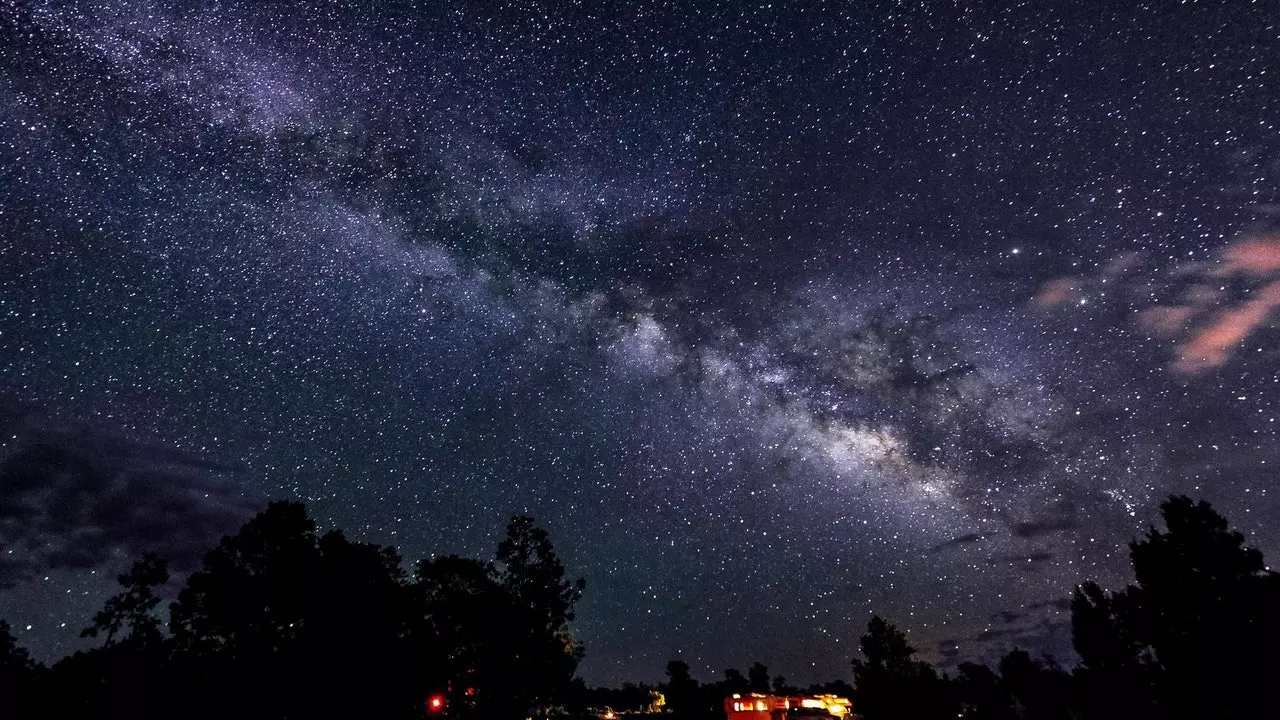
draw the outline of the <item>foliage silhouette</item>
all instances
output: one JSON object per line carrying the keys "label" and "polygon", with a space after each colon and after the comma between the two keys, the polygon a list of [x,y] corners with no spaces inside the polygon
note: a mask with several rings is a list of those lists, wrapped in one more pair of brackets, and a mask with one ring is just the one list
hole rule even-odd
{"label": "foliage silhouette", "polygon": [[767,666],[757,661],[752,664],[748,669],[747,677],[750,691],[758,693],[769,693],[771,689],[770,684],[770,677]]}
{"label": "foliage silhouette", "polygon": [[1267,680],[1280,676],[1280,659],[1274,650],[1280,642],[1280,576],[1267,570],[1260,551],[1245,546],[1242,534],[1229,530],[1227,521],[1207,503],[1175,495],[1161,505],[1166,530],[1151,527],[1144,537],[1129,545],[1136,583],[1111,595],[1090,583],[1078,588],[1073,603],[1073,627],[1077,651],[1083,660],[1081,678],[1096,717],[1124,717],[1138,711],[1147,717],[1192,718],[1280,717],[1280,702]]}
{"label": "foliage silhouette", "polygon": [[863,659],[854,659],[852,663],[857,691],[858,711],[866,720],[929,720],[956,717],[947,685],[928,663],[915,659],[915,649],[908,644],[905,634],[878,615],[869,622],[867,634],[859,640]]}
{"label": "foliage silhouette", "polygon": [[37,710],[36,695],[33,691],[36,681],[38,668],[26,650],[18,645],[9,625],[6,621],[0,619],[0,715],[18,717],[34,716]]}
{"label": "foliage silhouette", "polygon": [[506,615],[506,637],[502,640],[512,667],[501,686],[507,702],[504,708],[493,708],[488,717],[523,717],[528,708],[548,707],[567,690],[584,652],[569,631],[569,623],[574,619],[573,608],[585,588],[585,580],[569,581],[545,530],[537,527],[531,517],[515,516],[508,524],[505,537],[498,546],[492,573],[510,606]]}
{"label": "foliage silhouette", "polygon": [[[1271,650],[1280,645],[1280,576],[1267,570],[1260,552],[1250,548],[1208,504],[1174,496],[1160,506],[1165,529],[1152,529],[1130,545],[1136,583],[1115,593],[1092,582],[1077,587],[1071,603],[1073,641],[1082,663],[1069,673],[1050,659],[1037,659],[1015,647],[994,668],[961,662],[954,678],[939,675],[928,663],[918,660],[904,633],[882,618],[874,616],[861,640],[862,657],[852,661],[856,688],[840,681],[808,687],[808,694],[832,693],[853,698],[856,713],[866,720],[922,720],[959,717],[969,720],[1106,720],[1210,718],[1225,720],[1280,716],[1280,709],[1266,679],[1280,677],[1279,657]],[[666,690],[672,698],[701,693],[701,704],[680,699],[670,705],[679,717],[711,719],[724,715],[714,703],[731,693],[759,689],[766,672],[758,662],[745,676],[730,668],[721,682],[699,686],[683,662],[670,662]],[[791,692],[780,678],[774,683],[780,691]]]}
{"label": "foliage silhouette", "polygon": [[499,684],[512,669],[507,655],[503,651],[508,602],[488,563],[452,555],[417,563],[416,594],[432,638],[444,651],[440,658],[440,690],[447,695],[450,708],[461,708],[474,704],[478,710],[487,710],[489,706],[506,704],[502,697],[489,697],[489,692],[476,693],[477,689],[486,690]]}
{"label": "foliage silhouette", "polygon": [[611,710],[619,714],[644,714],[651,711],[662,695],[659,689],[650,685],[625,682],[618,688],[595,688],[582,690],[583,700],[575,704],[570,713],[573,717],[582,717],[601,714],[604,710]]}
{"label": "foliage silhouette", "polygon": [[1007,698],[1007,705],[1013,717],[1031,720],[1070,720],[1074,716],[1072,704],[1069,700],[1071,694],[1070,677],[1050,659],[1043,662],[1035,660],[1024,650],[1015,648],[1001,659],[999,666],[1000,679]]}
{"label": "foliage silhouette", "polygon": [[539,707],[563,701],[582,651],[570,633],[571,610],[582,592],[582,583],[570,583],[545,531],[523,516],[513,519],[492,563],[452,557],[419,563],[412,583],[395,549],[351,541],[339,530],[319,535],[303,504],[276,501],[207,553],[200,569],[190,575],[169,609],[169,634],[164,633],[156,590],[170,579],[163,559],[147,555],[120,577],[121,591],[107,601],[83,635],[103,638],[102,646],[73,654],[46,670],[36,665],[15,643],[7,625],[0,626],[0,673],[4,718],[89,716],[145,718],[171,717],[222,718],[233,715],[273,718],[422,717],[425,700],[435,692],[450,692],[452,715],[492,718],[525,717]]}
{"label": "foliage silhouette", "polygon": [[729,668],[724,671],[724,683],[726,690],[730,693],[744,694],[750,692],[751,688],[749,680],[736,668]]}
{"label": "foliage silhouette", "polygon": [[[447,555],[415,563],[411,578],[396,549],[352,541],[337,529],[321,535],[301,503],[275,502],[211,549],[169,606],[168,633],[162,623],[160,594],[170,579],[164,559],[148,554],[119,576],[120,592],[108,599],[83,634],[102,643],[44,668],[18,646],[10,627],[0,620],[0,718],[89,716],[138,718],[247,716],[276,718],[423,717],[427,697],[443,693],[451,718],[584,717],[590,707],[650,713],[661,696],[673,720],[723,719],[725,697],[744,692],[800,693],[757,661],[744,673],[730,667],[721,681],[700,684],[682,660],[667,663],[665,684],[590,689],[573,677],[584,651],[571,632],[572,613],[585,585],[570,580],[545,531],[527,517],[513,517],[491,561]],[[805,691],[850,696],[864,720],[1088,720],[1280,717],[1280,705],[1268,681],[1280,675],[1280,579],[1209,504],[1173,496],[1161,506],[1163,528],[1152,528],[1129,546],[1135,582],[1113,593],[1090,581],[1076,588],[1071,604],[1072,633],[1080,664],[1071,672],[1014,648],[994,668],[963,662],[952,679],[918,659],[905,634],[881,617],[872,617],[852,665],[855,687],[840,679]]]}
{"label": "foliage silhouette", "polygon": [[1014,716],[1009,697],[1001,678],[988,666],[966,662],[960,664],[957,669],[957,676],[954,680],[954,692],[959,704],[959,714],[968,720],[1012,720]]}
{"label": "foliage silhouette", "polygon": [[153,588],[168,582],[169,574],[166,561],[156,555],[148,553],[133,565],[130,571],[119,576],[118,581],[124,590],[106,601],[104,608],[95,614],[93,625],[82,631],[82,637],[94,637],[104,633],[106,645],[114,644],[117,634],[127,629],[126,642],[149,646],[159,645],[162,641],[161,620],[153,613],[161,601],[154,593]]}
{"label": "foliage silhouette", "polygon": [[674,660],[668,662],[666,669],[667,682],[664,687],[667,705],[676,720],[685,720],[703,716],[699,693],[700,688],[698,682],[692,678],[688,664],[682,661]]}
{"label": "foliage silhouette", "polygon": [[1138,717],[1161,718],[1167,714],[1162,700],[1164,677],[1149,648],[1144,642],[1140,624],[1143,620],[1135,603],[1137,597],[1128,593],[1109,594],[1095,583],[1089,582],[1077,587],[1072,600],[1072,625],[1074,646],[1082,661],[1075,673],[1080,701],[1086,709],[1088,717],[1104,720]]}

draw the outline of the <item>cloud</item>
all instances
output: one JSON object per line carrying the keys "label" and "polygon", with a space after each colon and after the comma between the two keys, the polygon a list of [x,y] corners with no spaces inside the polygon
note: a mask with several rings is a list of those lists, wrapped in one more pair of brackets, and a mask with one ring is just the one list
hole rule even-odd
{"label": "cloud", "polygon": [[1231,351],[1268,322],[1274,310],[1280,306],[1280,280],[1265,286],[1249,300],[1216,316],[1210,323],[1194,331],[1182,345],[1173,368],[1181,373],[1195,373],[1223,365],[1229,358]]}
{"label": "cloud", "polygon": [[1015,553],[998,555],[988,558],[986,562],[989,565],[1032,565],[1044,563],[1052,560],[1055,556],[1051,553],[1040,551],[1035,551],[1028,553],[1023,553],[1019,554]]}
{"label": "cloud", "polygon": [[975,543],[991,537],[999,535],[999,533],[971,533],[959,536],[935,545],[929,550],[929,554],[936,554],[940,552]]}
{"label": "cloud", "polygon": [[1194,308],[1185,306],[1160,306],[1142,310],[1137,317],[1139,325],[1146,330],[1160,335],[1169,336],[1175,335],[1183,330],[1189,323],[1194,313]]}
{"label": "cloud", "polygon": [[1080,527],[1079,519],[1069,516],[1059,517],[1013,523],[1012,528],[1012,535],[1021,538],[1034,538],[1066,530],[1073,530]]}
{"label": "cloud", "polygon": [[1216,276],[1223,277],[1234,275],[1268,276],[1280,272],[1280,236],[1263,236],[1246,238],[1231,244],[1222,252],[1221,265],[1212,273]]}
{"label": "cloud", "polygon": [[994,621],[998,620],[999,621],[1006,624],[1010,624],[1016,622],[1026,616],[1026,613],[1007,610],[1003,610],[990,616],[990,619]]}
{"label": "cloud", "polygon": [[1027,606],[1027,610],[1032,610],[1049,609],[1057,612],[1061,612],[1069,610],[1071,605],[1071,599],[1063,597],[1031,604]]}
{"label": "cloud", "polygon": [[[1091,298],[1111,297],[1139,308],[1134,315],[1139,327],[1154,335],[1173,340],[1175,350],[1169,369],[1182,375],[1195,375],[1224,365],[1244,342],[1271,323],[1276,309],[1280,307],[1280,234],[1242,237],[1223,247],[1212,260],[1183,263],[1167,268],[1144,272],[1136,267],[1133,253],[1121,255],[1094,276],[1075,275],[1050,279],[1042,284],[1030,303],[1036,308],[1047,309],[1074,304],[1087,304]],[[1152,302],[1158,294],[1175,295],[1179,299],[1172,303]]]}
{"label": "cloud", "polygon": [[945,640],[938,644],[938,652],[942,659],[941,668],[954,668],[962,660],[995,666],[1008,651],[1015,648],[1023,648],[1035,655],[1047,657],[1062,657],[1071,655],[1071,626],[1069,617],[1064,617],[1061,611],[1070,606],[1068,600],[1055,599],[1023,606],[1019,609],[1001,611],[989,615],[989,626],[972,635]]}
{"label": "cloud", "polygon": [[1040,288],[1033,299],[1034,304],[1043,308],[1050,308],[1080,299],[1082,294],[1083,279],[1075,276],[1055,278],[1045,282]]}
{"label": "cloud", "polygon": [[[990,622],[999,623],[1006,626],[1015,625],[1025,620],[1032,620],[1034,624],[1043,623],[1050,616],[1069,610],[1071,601],[1067,598],[1057,598],[1025,605],[1021,610],[1002,610],[992,614],[989,617]],[[1028,629],[1024,626],[1016,629],[1017,632],[1024,632]]]}
{"label": "cloud", "polygon": [[989,628],[982,631],[975,636],[972,640],[976,642],[985,642],[1021,634],[1023,630],[1019,628],[1011,627],[1006,628]]}
{"label": "cloud", "polygon": [[1086,304],[1090,295],[1109,283],[1113,285],[1126,276],[1131,276],[1141,265],[1142,255],[1135,252],[1126,252],[1115,256],[1093,276],[1073,275],[1054,278],[1044,282],[1032,299],[1032,305],[1042,309],[1049,309],[1062,305]]}
{"label": "cloud", "polygon": [[134,558],[149,550],[163,555],[179,573],[196,567],[204,552],[224,534],[234,530],[255,510],[255,504],[219,478],[240,471],[236,465],[170,448],[150,445],[80,426],[55,426],[35,416],[16,417],[11,413],[0,421],[15,439],[0,457],[0,587],[12,586],[48,570],[91,568],[117,557]]}

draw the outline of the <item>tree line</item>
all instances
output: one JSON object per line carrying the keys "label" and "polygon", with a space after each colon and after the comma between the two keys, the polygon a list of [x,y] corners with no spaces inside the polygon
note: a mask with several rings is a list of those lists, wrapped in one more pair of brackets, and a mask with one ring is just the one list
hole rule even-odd
{"label": "tree line", "polygon": [[[961,662],[954,675],[944,674],[918,658],[905,633],[882,617],[873,617],[860,641],[861,656],[852,660],[853,687],[841,682],[808,688],[806,693],[852,693],[855,713],[865,720],[1254,720],[1280,717],[1280,676],[1280,576],[1266,566],[1262,553],[1245,542],[1209,504],[1175,495],[1160,506],[1165,529],[1152,528],[1129,546],[1134,582],[1113,592],[1088,581],[1075,589],[1070,606],[1073,644],[1081,662],[1068,671],[1050,658],[1035,658],[1020,648],[1007,653],[995,667]],[[725,693],[749,691],[794,694],[781,677],[770,685],[766,667],[756,662],[747,679],[737,670],[727,670],[723,680],[703,686],[690,677],[687,664],[672,660],[663,686],[668,708],[680,720],[722,718]]]}
{"label": "tree line", "polygon": [[522,718],[563,699],[584,651],[568,631],[574,605],[584,588],[583,580],[569,581],[546,532],[526,516],[512,517],[491,561],[449,555],[417,562],[409,574],[394,548],[354,542],[337,530],[320,535],[302,503],[274,502],[205,555],[201,569],[191,574],[169,607],[168,633],[160,619],[158,589],[170,581],[165,560],[148,554],[119,577],[120,591],[106,602],[84,633],[102,643],[44,667],[17,646],[7,624],[0,623],[0,717],[199,718],[422,718],[432,698],[455,717]]}
{"label": "tree line", "polygon": [[1280,579],[1209,504],[1178,496],[1161,505],[1164,529],[1152,528],[1129,546],[1135,582],[1111,592],[1090,581],[1076,588],[1071,603],[1072,634],[1080,664],[1070,669],[1015,648],[994,667],[964,662],[950,675],[919,659],[904,632],[882,617],[871,618],[850,678],[800,689],[756,662],[744,672],[730,668],[718,682],[699,683],[683,661],[670,661],[662,684],[590,689],[574,676],[584,650],[570,632],[574,606],[585,586],[570,580],[545,531],[527,517],[513,517],[491,560],[446,556],[417,562],[409,572],[394,548],[350,541],[338,530],[320,534],[300,503],[275,502],[206,554],[201,568],[186,578],[163,623],[157,590],[170,582],[168,568],[160,557],[146,555],[119,577],[120,587],[83,632],[101,643],[48,666],[35,663],[0,621],[0,717],[262,717],[267,718],[424,717],[434,699],[449,717],[507,719],[539,715],[588,716],[591,708],[663,714],[679,720],[724,718],[724,699],[733,693],[834,694],[853,697],[855,712],[865,720],[1188,720],[1280,717],[1280,692],[1268,682],[1280,679]]}

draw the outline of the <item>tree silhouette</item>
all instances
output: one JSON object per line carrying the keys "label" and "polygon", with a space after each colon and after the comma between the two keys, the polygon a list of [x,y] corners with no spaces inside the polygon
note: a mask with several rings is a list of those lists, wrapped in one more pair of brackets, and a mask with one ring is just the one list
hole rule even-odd
{"label": "tree silhouette", "polygon": [[[162,718],[179,712],[193,718],[257,717],[286,718],[343,717],[419,718],[428,696],[446,692],[452,717],[524,718],[540,708],[569,701],[573,675],[583,652],[570,631],[574,605],[584,589],[582,580],[570,582],[546,532],[527,517],[513,517],[492,562],[449,556],[418,563],[412,583],[395,548],[355,542],[336,529],[321,536],[301,503],[275,501],[208,552],[169,607],[169,635],[163,633],[156,590],[170,579],[165,562],[148,554],[119,576],[121,591],[107,600],[83,635],[103,638],[102,646],[70,655],[43,673],[16,644],[6,625],[0,626],[0,718],[22,717],[39,689],[40,716]],[[647,689],[633,688],[623,694],[628,703],[652,702]]]}
{"label": "tree silhouette", "polygon": [[848,681],[841,679],[837,679],[831,681],[810,685],[805,692],[811,695],[816,695],[829,694],[847,698],[853,698],[856,694],[855,689]]}
{"label": "tree silhouette", "polygon": [[206,555],[202,569],[191,575],[170,611],[178,666],[192,694],[209,685],[226,690],[196,711],[211,716],[233,712],[263,713],[279,717],[356,712],[408,717],[420,707],[424,678],[414,678],[424,667],[424,634],[397,554],[392,549],[350,542],[337,530],[319,538],[302,504],[277,501]]}
{"label": "tree silhouette", "polygon": [[955,707],[948,697],[948,689],[929,664],[915,659],[915,649],[909,645],[904,634],[881,617],[876,616],[868,623],[868,632],[859,639],[863,658],[852,660],[856,692],[856,705],[859,714],[867,720],[929,720],[956,717]]}
{"label": "tree silhouette", "polygon": [[1070,676],[1051,661],[1044,662],[1036,661],[1025,650],[1015,649],[1002,658],[999,664],[1001,682],[1013,717],[1029,720],[1070,720],[1074,703],[1070,702]]}
{"label": "tree silhouette", "polygon": [[171,611],[178,656],[194,670],[189,675],[244,689],[232,706],[253,702],[283,717],[311,709],[331,713],[345,707],[354,713],[405,717],[420,712],[423,697],[445,691],[455,712],[473,711],[492,718],[525,717],[534,706],[563,699],[581,652],[567,629],[581,586],[563,580],[564,570],[545,532],[526,518],[514,518],[494,563],[448,557],[418,564],[416,581],[409,584],[394,549],[350,542],[337,530],[319,538],[303,507],[295,503],[274,503],[207,555],[203,569],[192,575]]}
{"label": "tree silhouette", "polygon": [[960,706],[960,715],[967,720],[1013,720],[1014,715],[1009,696],[1005,688],[1002,678],[987,666],[968,662],[959,664],[954,682],[954,691]]}
{"label": "tree silhouette", "polygon": [[204,557],[203,569],[192,574],[171,608],[171,627],[180,650],[195,656],[219,655],[241,662],[257,661],[290,646],[303,626],[304,616],[310,603],[309,580],[317,575],[320,557],[315,525],[299,502],[273,502],[235,535],[226,537]]}
{"label": "tree silhouette", "polygon": [[19,719],[37,717],[37,695],[36,690],[37,674],[40,669],[26,650],[18,645],[9,625],[6,621],[0,620],[0,716]]}
{"label": "tree silhouette", "polygon": [[153,589],[167,582],[169,577],[166,562],[154,554],[147,554],[117,578],[122,590],[106,601],[102,610],[95,614],[92,625],[81,633],[82,637],[103,637],[103,646],[76,653],[57,662],[49,672],[51,690],[45,703],[52,716],[87,715],[109,717],[128,715],[145,718],[161,716],[170,692],[170,649],[155,611],[160,602]]}
{"label": "tree silhouette", "polygon": [[672,714],[678,720],[686,720],[700,716],[699,683],[691,676],[689,666],[684,661],[673,660],[668,662],[666,669],[667,681],[665,687],[666,703]]}
{"label": "tree silhouette", "polygon": [[[275,502],[213,548],[170,606],[169,634],[161,626],[157,591],[169,578],[164,561],[148,554],[119,576],[121,589],[95,614],[85,636],[102,638],[101,646],[76,653],[45,669],[18,646],[8,625],[0,621],[0,717],[164,717],[223,718],[229,715],[281,718],[344,717],[421,718],[426,697],[445,694],[449,717],[504,720],[607,706],[645,713],[656,697],[643,685],[590,689],[572,677],[583,652],[569,630],[583,581],[569,581],[547,533],[527,517],[513,517],[491,561],[448,555],[418,562],[411,582],[396,549],[352,541],[337,530],[320,535],[301,503]],[[1208,504],[1175,496],[1162,505],[1163,524],[1129,545],[1136,582],[1114,593],[1088,582],[1077,588],[1071,604],[1073,639],[1082,662],[1072,675],[1019,649],[1006,654],[996,670],[965,662],[951,681],[917,658],[904,633],[880,617],[872,617],[852,665],[856,688],[840,680],[810,687],[809,692],[851,696],[864,720],[1076,720],[1280,717],[1280,706],[1268,682],[1280,675],[1280,580]],[[667,664],[666,708],[678,720],[723,717],[724,698],[736,692],[796,692],[757,661],[745,673],[729,668],[720,682],[699,685],[683,661]]]}
{"label": "tree silhouette", "polygon": [[425,632],[399,556],[393,548],[349,541],[340,531],[332,531],[319,538],[320,570],[311,586],[312,602],[306,613],[295,656],[301,658],[297,665],[304,681],[315,688],[306,701],[297,704],[331,716],[374,715],[384,717],[403,717],[417,712],[426,693],[426,681],[433,676],[437,647]]}
{"label": "tree silhouette", "polygon": [[1140,717],[1155,718],[1164,717],[1163,675],[1146,641],[1142,626],[1145,621],[1136,602],[1136,596],[1126,592],[1111,594],[1090,581],[1076,588],[1071,604],[1074,647],[1082,662],[1075,672],[1079,697],[1088,717],[1104,720]]}
{"label": "tree silhouette", "polygon": [[[570,711],[571,717],[588,717],[598,714],[602,709],[608,708],[618,713],[635,714],[648,713],[655,704],[657,691],[650,685],[625,682],[618,688],[602,688],[584,689],[586,700]],[[575,684],[579,684],[582,680],[575,680]]]}
{"label": "tree silhouette", "polygon": [[7,621],[0,620],[0,672],[4,673],[3,677],[9,678],[11,673],[17,675],[31,671],[35,668],[35,664],[32,660],[28,651],[17,644],[17,640],[12,633],[11,627]]}
{"label": "tree silhouette", "polygon": [[1228,530],[1228,523],[1205,502],[1194,503],[1187,497],[1173,497],[1161,506],[1167,532],[1151,528],[1145,539],[1130,546],[1137,587],[1129,591],[1136,596],[1142,615],[1139,626],[1167,675],[1168,701],[1172,716],[1181,718],[1240,717],[1260,712],[1273,717],[1280,717],[1280,707],[1265,682],[1279,676],[1274,650],[1279,639],[1275,618],[1280,605],[1276,575],[1266,570],[1261,552],[1245,546],[1242,534]]}
{"label": "tree silhouette", "polygon": [[749,681],[737,668],[729,668],[724,671],[724,681],[725,689],[730,693],[744,694],[751,691],[751,686]]}
{"label": "tree silhouette", "polygon": [[506,698],[503,683],[515,670],[512,658],[506,651],[507,623],[511,621],[509,597],[495,579],[490,563],[449,555],[418,563],[415,584],[421,611],[435,641],[441,649],[439,684],[433,691],[447,694],[450,706],[457,713],[470,712],[482,717],[491,710],[496,712],[513,701]]}
{"label": "tree silhouette", "polygon": [[748,668],[747,677],[750,691],[760,693],[766,694],[770,692],[770,676],[767,666],[757,661]]}
{"label": "tree silhouette", "polygon": [[[494,578],[510,599],[509,634],[505,642],[513,663],[512,674],[506,678],[504,687],[512,701],[509,711],[511,717],[525,717],[531,709],[552,704],[563,698],[584,651],[570,632],[570,623],[574,617],[573,608],[585,588],[585,580],[568,581],[565,577],[565,569],[553,548],[546,531],[536,526],[531,517],[515,516],[508,524],[505,537],[498,546],[493,567]],[[501,712],[493,717],[509,714]]]}
{"label": "tree silhouette", "polygon": [[95,637],[103,633],[106,645],[112,645],[122,630],[127,630],[126,641],[135,644],[149,646],[159,645],[162,639],[161,620],[155,614],[156,607],[160,604],[160,600],[154,593],[153,588],[168,582],[169,574],[166,561],[154,554],[148,552],[127,572],[118,576],[118,581],[124,590],[106,601],[103,609],[96,613],[91,626],[82,631],[82,637]]}
{"label": "tree silhouette", "polygon": [[[1280,675],[1280,662],[1274,650],[1280,640],[1277,610],[1280,606],[1280,577],[1266,569],[1261,552],[1245,546],[1242,534],[1229,530],[1227,521],[1206,503],[1175,495],[1160,506],[1166,529],[1150,528],[1144,538],[1129,545],[1136,583],[1112,595],[1089,583],[1078,589],[1073,604],[1073,630],[1095,708],[1127,684],[1130,693],[1147,694],[1140,702],[1147,717],[1200,718],[1280,717],[1280,701],[1266,682]],[[1098,716],[1120,717],[1120,713],[1100,710]]]}

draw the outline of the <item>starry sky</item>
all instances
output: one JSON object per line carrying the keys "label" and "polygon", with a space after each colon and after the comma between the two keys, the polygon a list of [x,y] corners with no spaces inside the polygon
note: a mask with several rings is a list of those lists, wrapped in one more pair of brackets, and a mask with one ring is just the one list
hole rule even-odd
{"label": "starry sky", "polygon": [[511,513],[530,513],[548,527],[569,568],[589,583],[574,628],[588,649],[580,674],[592,684],[659,679],[667,659],[684,659],[703,680],[759,659],[797,683],[848,676],[858,637],[873,612],[909,628],[912,643],[943,669],[1019,646],[1072,661],[1066,601],[1075,582],[1127,580],[1127,545],[1172,491],[1209,499],[1269,558],[1280,557],[1280,493],[1276,493],[1280,279],[1280,12],[1269,2],[542,2],[0,1],[0,460],[57,447],[40,484],[0,477],[0,613],[44,660],[69,652],[127,558],[158,548],[181,570],[271,498],[304,499],[319,522],[418,557],[450,552],[489,555]]}

